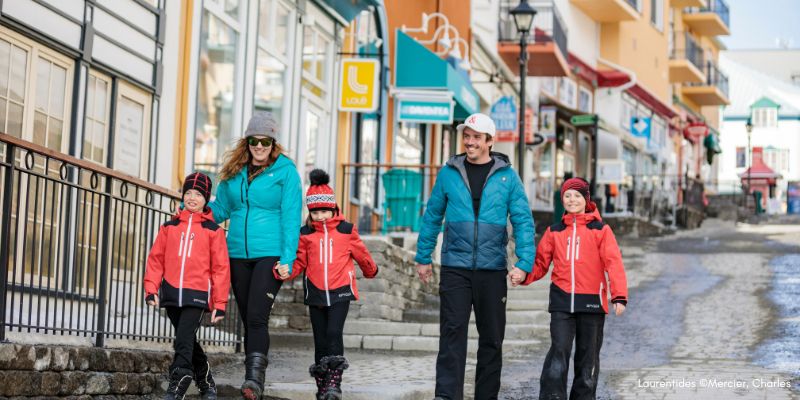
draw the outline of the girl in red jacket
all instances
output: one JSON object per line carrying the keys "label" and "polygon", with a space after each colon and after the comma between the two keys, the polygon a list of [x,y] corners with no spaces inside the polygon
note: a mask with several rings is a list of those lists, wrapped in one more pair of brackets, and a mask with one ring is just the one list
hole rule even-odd
{"label": "girl in red jacket", "polygon": [[527,285],[546,276],[552,260],[552,264],[549,310],[551,314],[551,347],[546,357],[541,376],[540,399],[567,399],[567,381],[569,361],[573,340],[576,344],[575,359],[575,374],[569,400],[595,399],[599,368],[599,354],[603,339],[604,316],[609,310],[608,292],[611,292],[611,302],[618,317],[624,312],[627,302],[627,283],[620,251],[611,228],[602,221],[594,203],[589,200],[589,184],[583,178],[571,178],[563,183],[561,190],[565,212],[561,220],[548,228],[539,243],[533,269],[522,284]]}
{"label": "girl in red jacket", "polygon": [[310,186],[306,194],[306,203],[310,213],[307,224],[302,227],[297,256],[290,275],[286,266],[276,268],[276,275],[285,280],[294,278],[304,271],[305,275],[304,283],[305,303],[309,308],[315,344],[315,361],[308,370],[317,383],[317,399],[332,400],[341,399],[341,384],[343,370],[349,366],[343,355],[343,328],[350,302],[359,298],[356,283],[356,274],[352,259],[357,262],[366,278],[374,278],[379,270],[361,239],[355,226],[343,219],[335,202],[333,190],[328,185],[329,177],[323,170],[315,169],[310,174]]}
{"label": "girl in red jacket", "polygon": [[216,389],[205,353],[197,341],[195,336],[204,313],[210,311],[212,324],[217,322],[224,317],[230,287],[229,262],[225,233],[214,221],[210,210],[205,206],[210,195],[212,183],[206,175],[197,172],[187,176],[183,185],[183,209],[173,218],[162,225],[148,256],[144,281],[144,287],[147,305],[164,307],[175,330],[174,359],[169,369],[169,384],[165,400],[183,399],[189,386],[194,378],[203,399],[217,400]]}

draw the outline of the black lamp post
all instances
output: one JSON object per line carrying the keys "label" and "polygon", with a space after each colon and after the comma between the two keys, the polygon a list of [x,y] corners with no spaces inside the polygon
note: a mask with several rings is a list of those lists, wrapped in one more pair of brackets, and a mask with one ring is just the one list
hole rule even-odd
{"label": "black lamp post", "polygon": [[751,190],[751,180],[752,160],[751,137],[751,133],[753,129],[752,118],[750,116],[747,120],[745,127],[746,127],[748,141],[747,150],[748,148],[747,173],[747,190],[746,194],[750,196]]}
{"label": "black lamp post", "polygon": [[519,58],[520,72],[520,105],[519,109],[518,144],[518,153],[519,173],[520,179],[523,179],[525,146],[525,124],[526,96],[525,92],[526,84],[528,53],[527,54],[528,36],[536,11],[529,5],[527,0],[521,0],[517,7],[509,11],[514,20],[517,30],[520,34],[520,54]]}

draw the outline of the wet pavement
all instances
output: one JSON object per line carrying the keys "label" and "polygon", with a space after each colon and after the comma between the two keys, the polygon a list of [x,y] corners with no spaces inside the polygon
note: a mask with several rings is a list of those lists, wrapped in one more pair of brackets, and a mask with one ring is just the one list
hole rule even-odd
{"label": "wet pavement", "polygon": [[[710,220],[702,228],[655,240],[625,241],[623,251],[629,282],[631,303],[623,317],[607,316],[597,399],[800,399],[800,303],[800,226],[749,226]],[[501,399],[538,399],[540,368],[546,353],[546,348],[528,358],[528,362],[508,360],[504,373],[504,386]]]}
{"label": "wet pavement", "polygon": [[[709,220],[699,229],[657,239],[620,239],[629,283],[630,305],[622,317],[610,315],[606,318],[597,399],[800,399],[800,287],[800,225],[778,224],[746,225]],[[345,399],[429,399],[433,397],[435,353],[416,353],[346,351],[352,367],[345,374]],[[533,335],[544,344],[527,352],[508,351],[504,358],[503,380],[500,400],[538,399],[540,371],[549,345],[549,330],[540,328]],[[307,370],[311,357],[310,350],[274,349],[267,378],[277,397],[296,399],[312,398]],[[222,382],[232,397],[242,372],[240,365],[231,365],[220,371]],[[466,376],[468,381],[474,379],[474,356],[468,362]],[[474,390],[469,383],[464,391],[469,395]],[[533,285],[549,285],[548,278]],[[545,291],[537,291],[536,296],[546,296]]]}

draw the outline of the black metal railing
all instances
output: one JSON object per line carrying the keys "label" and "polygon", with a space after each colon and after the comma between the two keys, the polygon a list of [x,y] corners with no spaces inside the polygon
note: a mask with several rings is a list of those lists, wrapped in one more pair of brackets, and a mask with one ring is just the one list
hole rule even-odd
{"label": "black metal railing", "polygon": [[342,206],[345,217],[358,226],[360,232],[373,234],[395,232],[418,232],[424,210],[440,166],[387,164],[344,164],[341,169],[344,180],[344,190],[339,193],[340,198],[338,202]]}
{"label": "black metal railing", "polygon": [[[541,43],[554,42],[564,56],[567,57],[567,30],[562,18],[552,0],[544,0],[542,1],[533,1],[529,3],[537,12],[534,20],[531,34],[533,39],[531,42]],[[505,1],[500,5],[500,14],[498,30],[498,41],[503,42],[518,42],[520,37],[513,19],[509,12],[517,4]]]}
{"label": "black metal railing", "polygon": [[729,84],[728,77],[721,71],[716,63],[710,60],[706,62],[704,71],[706,78],[704,82],[696,83],[687,83],[688,86],[716,86],[724,95],[727,99],[729,96]]}
{"label": "black metal railing", "polygon": [[[74,158],[5,134],[0,134],[0,182],[3,189],[0,207],[0,326],[0,342],[15,332],[89,337],[95,345],[102,347],[108,340],[171,342],[173,330],[164,310],[145,306],[142,282],[149,250],[161,224],[176,213],[180,200],[177,193],[90,162]],[[239,317],[231,299],[225,320],[218,325],[201,327],[197,335],[201,343],[237,347],[241,342]]]}
{"label": "black metal railing", "polygon": [[704,53],[702,48],[688,32],[675,32],[674,37],[675,50],[673,48],[672,59],[687,59],[701,71],[705,71],[704,57]]}
{"label": "black metal railing", "polygon": [[715,13],[720,16],[725,26],[730,27],[730,18],[729,7],[724,0],[707,0],[707,7],[692,7],[687,10],[688,13],[702,13],[711,12]]}

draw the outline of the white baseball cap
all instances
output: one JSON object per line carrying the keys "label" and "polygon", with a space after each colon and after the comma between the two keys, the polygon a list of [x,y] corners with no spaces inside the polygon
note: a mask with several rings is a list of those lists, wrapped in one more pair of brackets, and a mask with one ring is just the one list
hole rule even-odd
{"label": "white baseball cap", "polygon": [[457,128],[458,133],[461,134],[464,128],[468,127],[478,132],[487,134],[494,138],[496,129],[495,124],[492,119],[488,116],[484,114],[480,113],[476,113],[471,115],[466,119],[464,123],[458,125]]}

